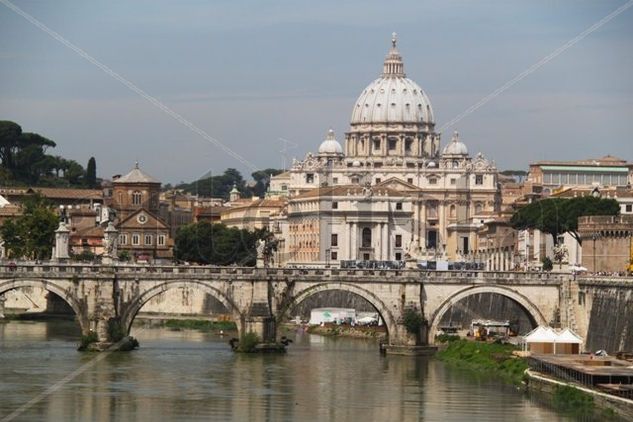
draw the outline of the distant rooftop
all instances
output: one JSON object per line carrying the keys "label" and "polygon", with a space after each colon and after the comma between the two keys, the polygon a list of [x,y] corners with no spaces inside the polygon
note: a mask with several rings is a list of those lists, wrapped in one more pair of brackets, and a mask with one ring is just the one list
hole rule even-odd
{"label": "distant rooftop", "polygon": [[136,162],[135,166],[130,172],[125,175],[114,180],[113,183],[156,183],[160,184],[161,182],[139,169],[139,164],[140,163]]}

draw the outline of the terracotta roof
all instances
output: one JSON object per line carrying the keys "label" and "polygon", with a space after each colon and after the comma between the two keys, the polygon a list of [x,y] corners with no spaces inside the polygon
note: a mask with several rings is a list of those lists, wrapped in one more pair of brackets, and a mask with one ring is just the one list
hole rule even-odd
{"label": "terracotta roof", "polygon": [[151,176],[139,169],[138,162],[135,167],[130,172],[123,176],[113,181],[114,184],[129,183],[156,183],[158,184],[162,183]]}
{"label": "terracotta roof", "polygon": [[103,194],[101,190],[91,189],[59,188],[29,187],[31,188],[4,188],[0,189],[0,193],[11,195],[25,195],[35,193],[39,193],[45,197],[49,198],[64,199],[84,199],[103,200]]}
{"label": "terracotta roof", "polygon": [[251,200],[246,203],[240,203],[236,205],[229,207],[223,207],[223,212],[232,210],[248,208],[255,208],[272,207],[270,208],[278,207],[282,207],[288,202],[280,199],[270,199],[264,198],[266,199],[261,199],[253,201]]}
{"label": "terracotta roof", "polygon": [[[340,185],[338,186],[332,186],[315,188],[291,198],[291,200],[309,198],[314,198],[323,196],[338,197],[342,197],[350,195],[355,196],[365,196],[365,188],[357,185]],[[391,197],[408,197],[409,193],[385,187],[375,186],[371,188],[372,196],[377,197],[385,195]]]}
{"label": "terracotta roof", "polygon": [[556,165],[579,166],[577,165],[585,166],[598,165],[605,164],[613,166],[614,165],[627,165],[627,161],[620,158],[608,155],[601,158],[570,161],[549,160],[543,161],[539,161],[530,164],[530,166],[543,165]]}

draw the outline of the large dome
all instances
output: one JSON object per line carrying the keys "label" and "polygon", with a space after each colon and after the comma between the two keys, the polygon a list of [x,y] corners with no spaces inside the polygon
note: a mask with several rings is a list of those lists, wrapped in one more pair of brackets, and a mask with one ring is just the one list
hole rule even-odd
{"label": "large dome", "polygon": [[389,123],[420,124],[434,125],[434,120],[430,100],[419,85],[405,75],[401,56],[396,48],[396,39],[394,34],[391,48],[385,59],[383,74],[367,86],[358,98],[352,111],[351,124]]}

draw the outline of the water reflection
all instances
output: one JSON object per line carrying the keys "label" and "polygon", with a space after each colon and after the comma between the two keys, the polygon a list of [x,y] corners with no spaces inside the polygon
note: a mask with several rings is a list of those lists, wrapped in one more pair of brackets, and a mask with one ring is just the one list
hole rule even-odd
{"label": "water reflection", "polygon": [[[133,334],[140,339],[141,349],[135,352],[110,354],[27,412],[20,420],[115,420],[138,421],[207,419],[230,421],[446,421],[567,420],[547,407],[492,379],[467,377],[459,370],[451,369],[432,359],[388,356],[379,356],[375,342],[329,338],[303,334],[298,334],[287,355],[241,355],[232,353],[224,339],[206,333],[157,329],[137,330]],[[75,352],[77,338],[63,322],[33,323],[11,322],[0,327],[0,417],[9,413],[96,356]]]}

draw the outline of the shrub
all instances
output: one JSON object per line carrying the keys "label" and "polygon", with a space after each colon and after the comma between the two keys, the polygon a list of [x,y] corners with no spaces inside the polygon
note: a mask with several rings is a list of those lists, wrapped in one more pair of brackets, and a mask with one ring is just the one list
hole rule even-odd
{"label": "shrub", "polygon": [[114,318],[108,320],[107,334],[108,332],[108,339],[113,342],[119,342],[122,338],[126,336],[126,332],[122,326],[119,320]]}
{"label": "shrub", "polygon": [[242,335],[237,349],[240,352],[251,353],[256,351],[256,346],[260,343],[260,339],[256,334],[252,332],[247,333]]}
{"label": "shrub", "polygon": [[415,310],[411,308],[405,310],[403,320],[404,325],[406,329],[410,334],[414,335],[419,336],[421,329],[425,322],[425,320],[423,316]]}
{"label": "shrub", "polygon": [[98,336],[96,332],[95,331],[91,331],[86,335],[82,335],[80,340],[80,344],[78,350],[82,351],[87,350],[87,349],[90,344],[98,342]]}
{"label": "shrub", "polygon": [[436,341],[440,343],[448,343],[459,340],[461,338],[457,335],[453,334],[441,334],[435,336]]}
{"label": "shrub", "polygon": [[556,407],[564,412],[581,413],[589,413],[593,411],[594,404],[592,396],[582,391],[570,386],[555,386],[553,397],[553,402]]}

